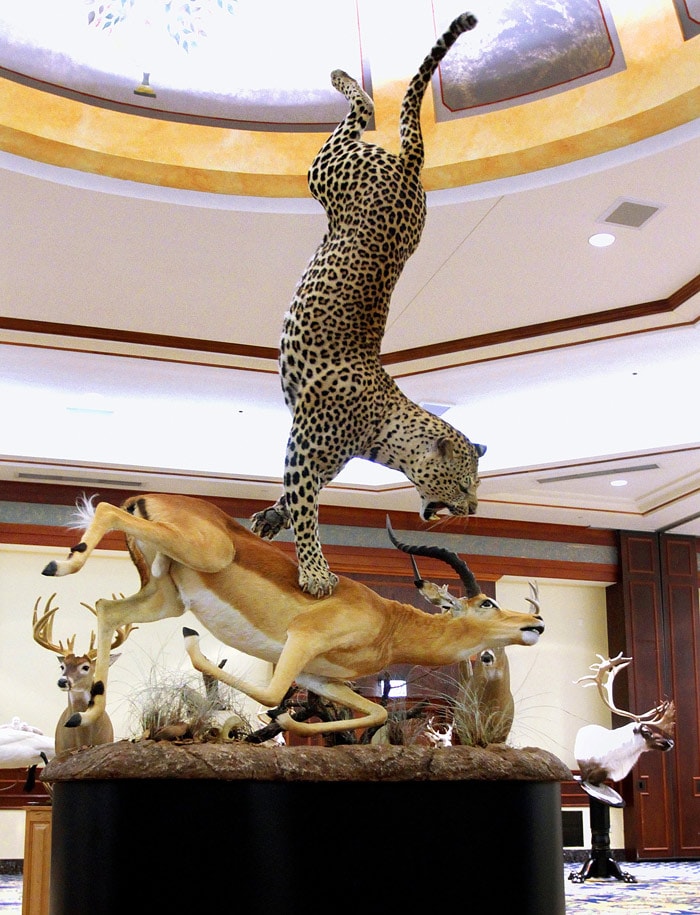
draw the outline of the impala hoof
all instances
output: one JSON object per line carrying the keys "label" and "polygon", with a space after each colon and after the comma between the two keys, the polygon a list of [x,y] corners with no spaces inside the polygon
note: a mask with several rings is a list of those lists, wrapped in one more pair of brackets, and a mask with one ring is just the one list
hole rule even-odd
{"label": "impala hoof", "polygon": [[46,565],[42,571],[42,574],[46,576],[55,576],[57,572],[58,567],[56,561],[51,561]]}
{"label": "impala hoof", "polygon": [[81,726],[82,721],[82,717],[80,713],[74,713],[65,723],[65,727],[73,728]]}

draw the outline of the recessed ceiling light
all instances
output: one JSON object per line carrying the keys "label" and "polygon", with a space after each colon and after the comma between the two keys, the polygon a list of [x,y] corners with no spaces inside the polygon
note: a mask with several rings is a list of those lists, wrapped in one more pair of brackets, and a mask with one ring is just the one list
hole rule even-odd
{"label": "recessed ceiling light", "polygon": [[610,485],[616,487],[620,487],[628,485],[628,481],[624,479],[617,479],[610,481]]}
{"label": "recessed ceiling light", "polygon": [[616,238],[612,233],[597,233],[589,237],[589,244],[595,247],[606,247],[611,245],[615,242]]}

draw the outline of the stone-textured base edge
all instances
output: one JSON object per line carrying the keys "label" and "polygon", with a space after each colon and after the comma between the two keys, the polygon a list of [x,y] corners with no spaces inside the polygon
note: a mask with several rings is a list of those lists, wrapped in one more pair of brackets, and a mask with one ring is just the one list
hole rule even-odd
{"label": "stone-textured base edge", "polygon": [[480,748],[466,747],[430,748],[415,746],[369,746],[346,745],[334,747],[301,746],[291,747],[258,746],[242,743],[227,744],[141,740],[133,741],[122,740],[111,744],[82,748],[54,757],[42,771],[41,780],[48,783],[72,780],[143,779],[203,779],[271,781],[360,781],[364,782],[478,780],[566,781],[573,777],[569,768],[550,752],[536,747],[514,748],[501,744]]}

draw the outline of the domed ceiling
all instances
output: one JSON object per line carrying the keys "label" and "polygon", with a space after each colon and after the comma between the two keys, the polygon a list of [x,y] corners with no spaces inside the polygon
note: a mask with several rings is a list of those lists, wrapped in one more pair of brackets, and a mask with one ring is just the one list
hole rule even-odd
{"label": "domed ceiling", "polygon": [[[276,361],[281,323],[295,284],[326,227],[325,215],[308,192],[306,171],[328,133],[345,114],[347,104],[330,87],[329,72],[339,66],[361,80],[375,101],[375,117],[364,138],[396,151],[400,103],[408,82],[437,34],[464,8],[460,0],[5,0],[0,5],[0,177],[5,233],[0,265],[0,480],[45,480],[85,486],[152,486],[275,500],[279,489],[289,417],[281,396]],[[428,218],[424,234],[394,293],[383,349],[384,363],[411,399],[440,410],[453,425],[489,447],[481,466],[480,513],[486,517],[700,534],[700,434],[688,403],[697,384],[700,282],[697,241],[700,225],[700,0],[478,0],[466,4],[480,22],[444,59],[422,104]],[[351,463],[322,496],[332,502],[413,511],[415,494],[403,476],[363,461]],[[586,239],[603,229],[619,236],[612,248],[593,249]],[[630,485],[613,492],[609,479],[623,469]]]}
{"label": "domed ceiling", "polygon": [[[393,2],[370,0],[186,0],[6,0],[0,8],[0,75],[16,84],[10,102],[6,149],[37,159],[119,177],[213,192],[306,197],[306,171],[320,140],[345,114],[345,101],[330,87],[329,72],[338,66],[360,79],[376,100],[375,141],[394,147],[396,114],[407,81],[426,52],[426,37],[440,33],[463,8],[456,0]],[[469,41],[459,42],[441,65],[424,106],[427,158],[424,178],[428,191],[527,172],[602,152],[666,130],[691,118],[687,93],[694,88],[685,45],[700,29],[700,0],[673,0],[674,8],[642,0],[479,0],[469,6],[480,22]]]}

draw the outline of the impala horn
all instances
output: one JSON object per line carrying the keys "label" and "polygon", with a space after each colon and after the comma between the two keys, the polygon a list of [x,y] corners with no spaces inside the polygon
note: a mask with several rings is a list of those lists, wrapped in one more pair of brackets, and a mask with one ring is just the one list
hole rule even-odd
{"label": "impala horn", "polygon": [[458,575],[465,589],[467,598],[471,598],[481,593],[481,589],[477,583],[476,578],[467,565],[456,553],[440,547],[422,545],[410,545],[398,541],[393,531],[388,514],[386,520],[386,527],[389,538],[396,548],[410,555],[414,570],[416,587],[420,587],[423,583],[413,556],[419,555],[437,559],[449,565]]}

